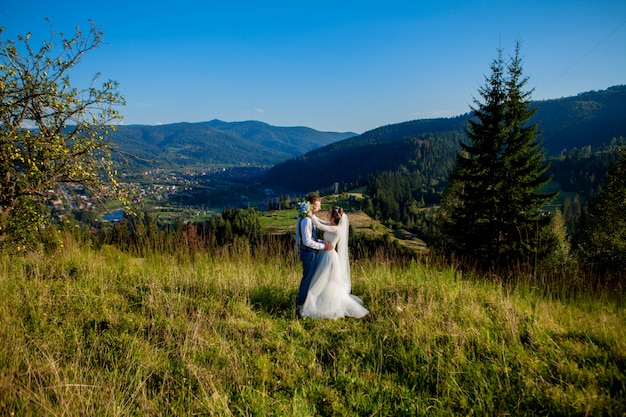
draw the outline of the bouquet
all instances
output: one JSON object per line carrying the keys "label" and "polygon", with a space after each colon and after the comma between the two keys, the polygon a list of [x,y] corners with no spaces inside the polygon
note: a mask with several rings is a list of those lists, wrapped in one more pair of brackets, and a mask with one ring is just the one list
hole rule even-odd
{"label": "bouquet", "polygon": [[308,202],[298,203],[298,213],[300,218],[304,218],[308,216],[312,211],[312,209],[309,203]]}

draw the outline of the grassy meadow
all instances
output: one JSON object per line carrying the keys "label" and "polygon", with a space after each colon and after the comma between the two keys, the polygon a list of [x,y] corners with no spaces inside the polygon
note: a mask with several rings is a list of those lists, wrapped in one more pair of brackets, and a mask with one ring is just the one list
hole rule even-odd
{"label": "grassy meadow", "polygon": [[0,254],[0,416],[160,416],[164,415],[251,416],[582,415],[626,415],[626,311],[620,298],[588,293],[554,294],[526,283],[509,286],[473,279],[450,267],[440,267],[417,261],[404,266],[383,257],[352,263],[353,290],[372,312],[365,319],[322,320],[296,319],[293,308],[301,269],[296,254],[279,251],[269,243],[253,252],[247,244],[234,244],[213,253],[154,254],[140,259],[109,246],[96,250],[67,238],[64,248],[52,256]]}

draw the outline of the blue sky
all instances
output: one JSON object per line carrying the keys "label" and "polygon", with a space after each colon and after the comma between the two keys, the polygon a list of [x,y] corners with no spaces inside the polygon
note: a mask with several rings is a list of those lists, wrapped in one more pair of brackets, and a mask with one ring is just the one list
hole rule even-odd
{"label": "blue sky", "polygon": [[4,27],[3,40],[30,32],[41,39],[49,34],[48,17],[56,31],[69,33],[77,25],[87,30],[90,18],[105,31],[105,44],[85,57],[72,79],[77,85],[99,71],[104,79],[117,80],[128,103],[122,110],[124,124],[151,124],[207,121],[215,118],[226,121],[257,120],[278,126],[305,126],[324,131],[351,131],[359,133],[384,125],[425,118],[453,117],[467,112],[500,46],[512,54],[516,38],[521,38],[524,69],[535,100],[563,97],[626,83],[626,1],[533,0],[521,1],[324,1],[167,1],[44,1],[2,0],[0,7],[0,26]]}

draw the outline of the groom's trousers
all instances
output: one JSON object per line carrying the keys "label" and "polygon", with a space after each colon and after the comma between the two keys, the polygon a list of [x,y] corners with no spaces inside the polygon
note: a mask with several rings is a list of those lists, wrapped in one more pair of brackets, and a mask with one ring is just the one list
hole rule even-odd
{"label": "groom's trousers", "polygon": [[303,274],[300,285],[296,302],[296,306],[302,306],[306,299],[311,280],[314,274],[316,265],[317,251],[306,247],[300,249],[300,258],[302,262],[303,268]]}

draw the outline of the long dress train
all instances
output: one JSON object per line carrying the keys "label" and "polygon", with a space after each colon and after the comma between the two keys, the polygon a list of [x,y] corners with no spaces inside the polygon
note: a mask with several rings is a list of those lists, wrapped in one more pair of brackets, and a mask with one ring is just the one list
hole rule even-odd
{"label": "long dress train", "polygon": [[338,226],[326,225],[313,216],[314,226],[325,232],[323,240],[332,242],[337,250],[319,252],[317,266],[308,291],[306,299],[302,307],[301,314],[304,317],[336,319],[346,317],[352,317],[361,318],[368,314],[368,310],[364,307],[361,299],[351,294],[351,283],[348,253],[348,244],[349,223],[347,215],[343,214]]}

